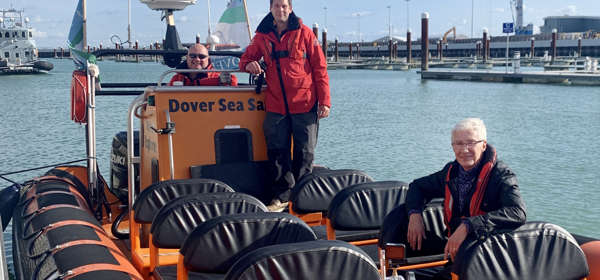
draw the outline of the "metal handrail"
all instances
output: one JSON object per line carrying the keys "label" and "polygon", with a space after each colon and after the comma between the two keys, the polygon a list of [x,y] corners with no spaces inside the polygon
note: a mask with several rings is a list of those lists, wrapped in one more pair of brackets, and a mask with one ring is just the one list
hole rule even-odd
{"label": "metal handrail", "polygon": [[[128,177],[128,194],[129,192],[128,210],[132,211],[134,200],[135,202],[135,179],[136,177],[134,164],[140,162],[140,158],[138,155],[136,158],[134,151],[134,126],[135,112],[139,106],[143,104],[145,99],[145,93],[136,97],[129,106],[128,113],[127,140],[127,155]],[[140,132],[140,138],[141,136],[141,130]]]}
{"label": "metal handrail", "polygon": [[157,84],[160,87],[162,83],[164,78],[169,74],[174,73],[204,73],[217,72],[238,73],[248,73],[243,71],[237,70],[230,70],[228,69],[224,70],[210,69],[212,70],[202,69],[173,69],[165,72],[159,77],[159,80]]}
{"label": "metal handrail", "polygon": [[0,261],[0,276],[2,276],[2,279],[9,279],[8,276],[8,269],[5,257],[5,250],[3,238],[3,230],[4,232],[2,225],[2,219],[0,216],[0,254],[1,252]]}

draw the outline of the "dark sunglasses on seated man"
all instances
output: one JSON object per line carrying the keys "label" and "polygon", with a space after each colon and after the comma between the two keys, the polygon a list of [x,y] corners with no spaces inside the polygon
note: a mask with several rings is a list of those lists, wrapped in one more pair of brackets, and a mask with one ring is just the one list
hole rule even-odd
{"label": "dark sunglasses on seated man", "polygon": [[208,55],[202,54],[197,54],[192,53],[188,54],[188,56],[190,59],[200,58],[198,59],[204,59],[208,57]]}

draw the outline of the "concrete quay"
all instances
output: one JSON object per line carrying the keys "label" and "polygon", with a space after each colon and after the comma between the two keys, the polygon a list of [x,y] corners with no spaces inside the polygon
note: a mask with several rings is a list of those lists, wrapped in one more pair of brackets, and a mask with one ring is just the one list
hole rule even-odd
{"label": "concrete quay", "polygon": [[580,71],[576,72],[570,71],[532,72],[522,72],[518,73],[499,71],[488,71],[448,70],[429,70],[420,72],[422,79],[447,80],[473,81],[490,82],[526,83],[553,84],[575,85],[596,86],[600,86],[600,73],[596,72],[586,72]]}

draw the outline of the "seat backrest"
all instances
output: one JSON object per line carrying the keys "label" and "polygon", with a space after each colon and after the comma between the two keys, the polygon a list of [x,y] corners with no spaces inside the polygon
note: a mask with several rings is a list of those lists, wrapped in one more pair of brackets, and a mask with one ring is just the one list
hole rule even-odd
{"label": "seat backrest", "polygon": [[274,245],[260,248],[245,255],[234,264],[224,278],[246,280],[255,279],[350,279],[373,280],[379,279],[379,274],[376,266],[367,254],[357,247],[342,241],[334,241],[319,240],[304,242]]}
{"label": "seat backrest", "polygon": [[229,192],[235,191],[230,186],[218,180],[202,178],[187,179],[168,180],[155,183],[142,191],[138,196],[133,206],[135,222],[150,224],[158,210],[174,199],[196,193]]}
{"label": "seat backrest", "polygon": [[316,236],[310,227],[300,219],[292,215],[285,213],[264,212],[266,213],[244,213],[217,217],[204,222],[188,235],[180,250],[184,258],[184,263],[187,268],[192,271],[215,273],[226,273],[236,260],[245,254],[258,248],[278,244],[308,241],[316,240]]}
{"label": "seat backrest", "polygon": [[342,190],[334,196],[330,204],[327,215],[334,229],[345,230],[356,230],[379,229],[386,215],[399,205],[404,203],[408,187],[407,183],[399,181],[381,181],[358,184]]}
{"label": "seat backrest", "polygon": [[155,246],[159,248],[180,248],[188,234],[194,230],[200,224],[208,220],[218,216],[252,212],[266,212],[268,211],[265,205],[254,197],[246,194],[235,192],[223,192],[221,193],[203,193],[190,195],[176,199],[165,206],[157,213],[152,223],[150,231],[152,235],[152,241]]}
{"label": "seat backrest", "polygon": [[[407,240],[405,240],[408,223],[408,219],[407,210],[404,203],[394,209],[385,217],[381,227],[381,232],[379,240],[379,245],[383,248],[386,243],[401,243],[406,244]],[[438,199],[434,199],[426,205],[422,213],[424,226],[426,232],[430,232],[429,236],[433,235],[438,237],[441,239],[445,239],[446,237],[444,233],[446,227],[444,223],[443,198]]]}
{"label": "seat backrest", "polygon": [[240,192],[252,195],[263,202],[267,202],[271,199],[270,184],[268,173],[269,166],[268,161],[247,161],[245,162],[234,162],[214,164],[210,165],[194,166],[190,166],[190,173],[192,178],[209,178],[219,180],[231,186],[236,192]]}
{"label": "seat backrest", "polygon": [[319,212],[323,212],[327,210],[332,199],[340,190],[353,185],[373,181],[371,177],[362,171],[349,169],[332,170],[328,169],[315,169],[312,173],[305,175],[295,186],[291,191],[290,200],[293,206],[293,210],[299,213]]}
{"label": "seat backrest", "polygon": [[471,238],[466,239],[460,249],[452,269],[452,273],[463,279],[581,279],[589,275],[589,269],[583,252],[572,235],[559,226],[542,222],[529,222],[514,230],[492,235],[482,241]]}

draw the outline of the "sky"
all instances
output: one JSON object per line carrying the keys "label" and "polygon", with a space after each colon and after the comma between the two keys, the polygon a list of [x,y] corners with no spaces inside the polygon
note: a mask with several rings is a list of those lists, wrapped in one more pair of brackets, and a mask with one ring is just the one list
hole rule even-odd
{"label": "sky", "polygon": [[[512,17],[509,0],[411,0],[371,0],[367,1],[347,0],[293,0],[293,10],[309,27],[316,23],[328,29],[328,39],[338,38],[342,41],[371,41],[389,35],[390,18],[394,36],[406,37],[407,24],[413,32],[412,38],[420,37],[421,27],[421,13],[428,12],[430,16],[429,31],[430,37],[439,36],[454,26],[460,35],[480,37],[484,27],[488,29],[492,36],[503,35],[501,27],[503,22],[512,22]],[[0,0],[0,8],[10,8],[23,9],[35,31],[34,35],[38,48],[53,48],[65,46],[77,0]],[[88,30],[88,42],[89,46],[114,45],[115,35],[123,41],[127,41],[128,7],[128,0],[87,0]],[[524,0],[524,24],[533,23],[537,31],[542,24],[545,16],[575,15],[584,16],[600,16],[600,0]],[[139,41],[140,45],[145,46],[157,41],[162,41],[166,28],[165,22],[161,20],[160,12],[151,10],[138,0],[131,0],[131,30],[132,41]],[[175,21],[182,42],[194,42],[197,34],[205,41],[208,31],[208,0],[197,0],[195,4],[175,13]],[[260,20],[269,12],[269,0],[247,0],[249,16],[253,33]],[[210,21],[213,28],[224,10],[228,0],[212,0]]]}

